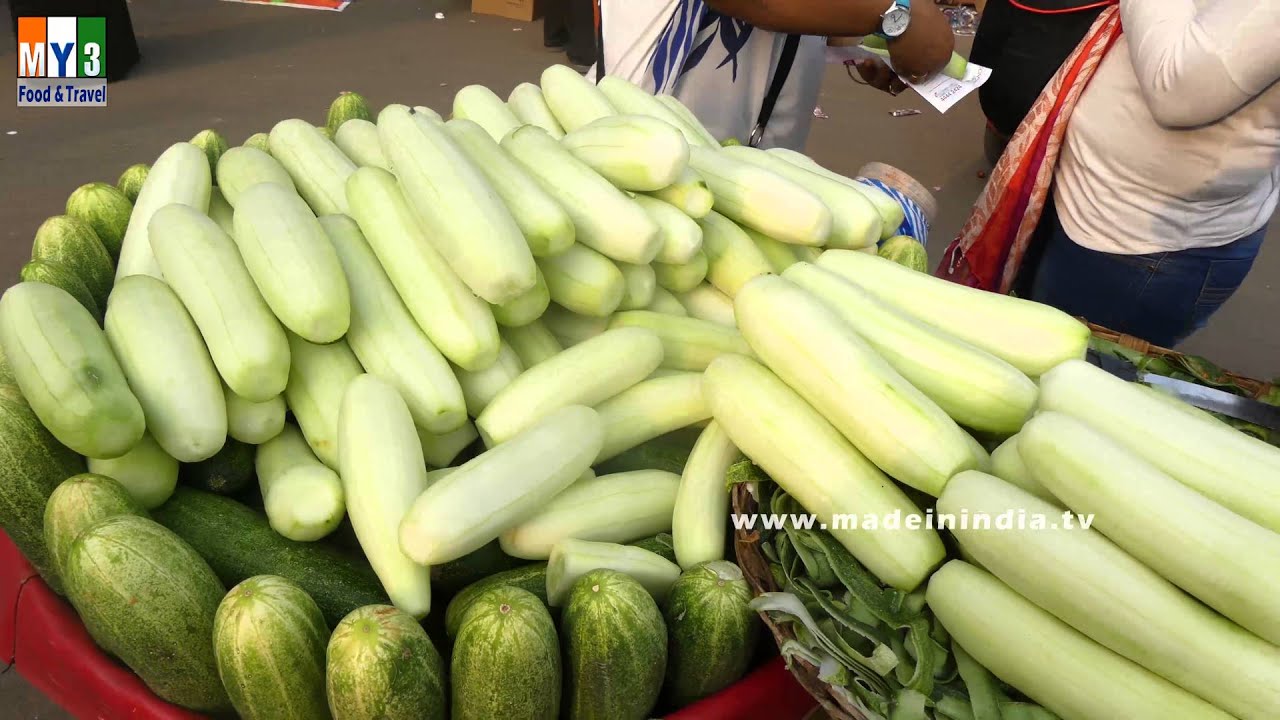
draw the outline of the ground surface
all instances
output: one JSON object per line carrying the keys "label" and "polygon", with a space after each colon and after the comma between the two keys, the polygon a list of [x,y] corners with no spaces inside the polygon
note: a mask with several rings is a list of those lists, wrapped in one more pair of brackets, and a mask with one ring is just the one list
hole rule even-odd
{"label": "ground surface", "polygon": [[[376,107],[392,102],[429,105],[447,113],[454,91],[471,83],[485,84],[504,96],[517,82],[535,81],[543,67],[561,58],[542,49],[540,25],[470,15],[466,1],[357,0],[343,14],[200,0],[169,0],[163,3],[134,3],[132,16],[144,59],[126,82],[111,85],[108,108],[16,109],[9,100],[0,104],[0,280],[10,284],[28,255],[32,235],[43,218],[60,212],[65,198],[77,185],[94,180],[113,181],[128,164],[151,161],[169,144],[212,126],[236,143],[286,117],[303,117],[321,123],[327,103],[341,90],[357,90]],[[892,98],[853,84],[841,68],[832,66],[825,84],[820,106],[829,118],[816,120],[808,152],[832,168],[851,174],[871,159],[898,166],[935,191],[941,209],[930,248],[934,261],[960,227],[982,186],[981,117],[973,97],[942,117],[914,97]],[[1280,376],[1280,335],[1275,318],[1280,316],[1280,233],[1274,230],[1246,284],[1205,330],[1183,349],[1205,355],[1228,368],[1253,377]],[[64,717],[10,672],[0,677],[5,716],[19,718]],[[14,38],[6,31],[0,45],[0,67],[15,67]],[[893,118],[889,110],[914,107],[926,110],[921,116]],[[14,97],[13,77],[3,71],[3,96]]]}

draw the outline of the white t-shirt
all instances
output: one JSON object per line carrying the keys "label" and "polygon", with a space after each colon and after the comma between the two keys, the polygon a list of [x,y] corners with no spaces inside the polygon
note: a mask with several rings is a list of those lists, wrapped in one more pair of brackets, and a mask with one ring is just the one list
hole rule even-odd
{"label": "white t-shirt", "polygon": [[1225,245],[1258,230],[1270,220],[1280,198],[1280,10],[1280,0],[1120,0],[1124,33],[1103,61],[1071,118],[1056,175],[1055,203],[1064,229],[1076,243],[1094,250],[1122,254],[1141,254]]}

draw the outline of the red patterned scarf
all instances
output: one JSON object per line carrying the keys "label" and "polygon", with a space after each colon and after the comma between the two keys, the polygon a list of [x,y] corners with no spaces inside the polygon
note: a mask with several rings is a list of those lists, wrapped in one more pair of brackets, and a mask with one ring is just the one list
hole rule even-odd
{"label": "red patterned scarf", "polygon": [[1122,33],[1121,20],[1117,6],[1102,12],[1084,39],[1046,87],[1009,142],[959,236],[947,249],[935,275],[958,283],[1004,294],[1011,289],[1045,206],[1070,116],[1105,55]]}

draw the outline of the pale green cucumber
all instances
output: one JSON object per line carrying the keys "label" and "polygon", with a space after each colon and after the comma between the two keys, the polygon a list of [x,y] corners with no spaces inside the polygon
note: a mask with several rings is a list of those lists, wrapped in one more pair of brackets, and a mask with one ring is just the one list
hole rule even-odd
{"label": "pale green cucumber", "polygon": [[258,446],[255,456],[255,469],[264,503],[265,513],[273,529],[282,536],[295,541],[315,541],[331,533],[343,519],[345,512],[344,490],[339,476],[315,456],[297,426],[287,423],[276,436]]}
{"label": "pale green cucumber", "polygon": [[456,368],[455,372],[465,400],[467,414],[473,417],[478,417],[497,394],[506,387],[523,372],[524,368],[519,358],[509,345],[502,343],[497,361],[487,369],[472,372]]}
{"label": "pale green cucumber", "polygon": [[625,283],[624,297],[618,307],[619,310],[634,310],[645,309],[652,301],[656,287],[656,278],[653,268],[649,265],[635,265],[620,263],[618,266],[623,275]]}
{"label": "pale green cucumber", "polygon": [[552,607],[560,607],[565,604],[575,583],[591,571],[601,569],[613,570],[633,578],[658,601],[664,600],[681,573],[679,566],[650,550],[629,545],[569,538],[557,543],[551,554],[546,571],[546,589],[548,604]]}
{"label": "pale green cucumber", "polygon": [[704,562],[724,559],[727,529],[726,518],[729,510],[730,498],[726,483],[728,468],[741,458],[741,454],[721,426],[713,421],[702,431],[684,467],[675,501],[672,524],[676,560],[682,569],[688,570]]}
{"label": "pale green cucumber", "polygon": [[701,372],[718,356],[728,353],[752,355],[751,347],[736,329],[692,317],[677,317],[649,311],[629,311],[613,315],[610,328],[633,327],[644,328],[654,333],[661,341],[664,349],[662,366],[670,369]]}
{"label": "pale green cucumber", "polygon": [[130,386],[142,407],[148,431],[169,455],[181,462],[197,462],[211,457],[223,447],[228,431],[226,405],[218,375],[196,327],[176,294],[162,281],[146,275],[122,278],[114,287],[105,317],[105,332]]}
{"label": "pale green cucumber", "polygon": [[189,206],[203,214],[208,211],[212,183],[207,156],[192,143],[181,142],[170,146],[155,162],[147,174],[137,197],[122,244],[116,271],[116,280],[135,274],[145,274],[162,278],[161,269],[152,251],[148,236],[148,228],[153,215],[162,207],[175,203]]}
{"label": "pale green cucumber", "polygon": [[88,457],[120,457],[139,442],[145,427],[144,413],[96,319],[73,297],[62,289],[41,283],[22,282],[6,290],[0,302],[0,344],[22,394],[44,426],[64,445]]}
{"label": "pale green cucumber", "polygon": [[456,365],[472,369],[482,368],[492,363],[497,355],[499,342],[496,323],[489,305],[473,295],[441,255],[428,241],[392,174],[376,168],[361,168],[350,177],[347,190],[351,201],[352,214],[395,289],[419,326],[440,352]]}
{"label": "pale green cucumber", "polygon": [[351,323],[345,340],[365,370],[395,386],[409,407],[417,425],[431,432],[445,433],[457,429],[466,419],[462,391],[448,363],[412,317],[357,224],[346,215],[330,215],[319,220],[337,254],[351,290]]}
{"label": "pale green cucumber", "polygon": [[350,383],[342,402],[339,426],[342,464],[340,471],[349,517],[361,547],[394,605],[419,620],[426,616],[431,606],[430,570],[426,563],[416,563],[400,549],[398,530],[406,513],[427,488],[426,465],[409,410],[392,386],[371,375],[361,375]]}
{"label": "pale green cucumber", "polygon": [[518,85],[513,89],[508,98],[508,106],[521,123],[539,127],[546,131],[553,137],[557,139],[564,137],[564,130],[547,104],[540,87],[536,84],[525,82]]}
{"label": "pale green cucumber", "polygon": [[238,395],[252,402],[265,402],[279,395],[287,384],[290,361],[288,342],[284,330],[257,288],[234,242],[208,218],[196,210],[179,205],[171,205],[155,213],[152,218],[150,235],[152,247],[168,282],[192,317],[224,382]]}
{"label": "pale green cucumber", "polygon": [[703,251],[708,259],[707,282],[731,298],[748,282],[755,277],[773,273],[773,266],[744,230],[728,218],[713,211],[699,221],[704,236]]}
{"label": "pale green cucumber", "polygon": [[221,190],[215,186],[211,190],[208,215],[224,233],[231,237],[234,233],[234,209],[225,198]]}
{"label": "pale green cucumber", "polygon": [[1006,440],[991,453],[991,474],[1051,504],[1060,505],[1060,503],[1046,487],[1033,477],[1026,464],[1022,459],[1018,450],[1018,435],[1013,435]]}
{"label": "pale green cucumber", "polygon": [[680,130],[689,145],[711,146],[705,136],[690,127],[681,116],[653,95],[629,81],[619,76],[607,75],[597,83],[597,87],[619,113],[651,116]]}
{"label": "pale green cucumber", "polygon": [[532,322],[540,317],[545,311],[551,301],[550,293],[544,273],[538,268],[537,273],[537,284],[527,292],[501,305],[492,306],[495,319],[501,326],[516,327]]}
{"label": "pale green cucumber", "polygon": [[296,193],[275,183],[261,183],[246,190],[240,197],[235,212],[235,232],[233,237],[249,271],[267,303],[286,328],[311,342],[325,343],[340,339],[348,330],[350,319],[350,292],[341,264],[316,217]]}
{"label": "pale green cucumber", "polygon": [[353,163],[360,167],[375,167],[390,171],[391,167],[382,149],[376,125],[369,120],[354,118],[343,123],[334,134],[334,142]]}
{"label": "pale green cucumber", "polygon": [[458,91],[453,98],[452,117],[456,120],[470,121],[487,133],[495,143],[499,141],[509,132],[523,124],[515,115],[503,100],[488,88],[482,85],[469,85]]}
{"label": "pale green cucumber", "polygon": [[774,272],[780,274],[792,265],[799,263],[799,257],[793,248],[800,247],[777,241],[751,229],[743,228],[746,233],[767,260]]}
{"label": "pale green cucumber", "polygon": [[819,197],[806,188],[770,170],[745,162],[722,151],[693,146],[690,156],[690,166],[701,175],[715,198],[716,212],[783,242],[802,245],[820,246],[826,244],[832,229],[832,213]]}
{"label": "pale green cucumber", "polygon": [[560,142],[570,153],[620,189],[635,192],[656,191],[675,183],[688,165],[689,146],[681,132],[664,121],[644,115],[615,115],[598,119],[568,133]]}
{"label": "pale green cucumber", "polygon": [[380,113],[378,120],[379,135],[407,200],[424,228],[427,239],[448,262],[457,275],[477,295],[490,304],[502,304],[528,291],[536,282],[536,269],[532,255],[519,226],[479,169],[450,138],[443,125],[420,117],[402,106],[390,105]]}
{"label": "pale green cucumber", "polygon": [[833,522],[835,515],[887,517],[894,514],[923,516],[921,510],[886,475],[856,450],[827,420],[765,367],[747,357],[729,354],[717,358],[706,370],[703,389],[716,421],[722,426],[734,444],[819,521],[827,524],[831,535],[883,582],[904,591],[914,590],[945,557],[945,549],[936,531],[927,528],[891,533],[867,529],[862,522],[851,528],[847,522]]}
{"label": "pale green cucumber", "polygon": [[317,215],[348,212],[348,207],[345,186],[348,177],[356,170],[356,166],[332,141],[311,124],[299,119],[288,119],[275,124],[269,135],[270,153],[286,170],[294,182],[297,192]]}
{"label": "pale green cucumber", "polygon": [[524,368],[528,368],[550,358],[563,351],[563,347],[553,334],[540,319],[518,327],[504,327],[501,332],[504,341],[515,353]]}
{"label": "pale green cucumber", "polygon": [[119,457],[110,459],[88,459],[87,465],[90,472],[112,478],[122,485],[139,504],[149,510],[162,505],[173,493],[177,484],[179,472],[179,462],[167,454],[149,434],[144,434],[131,450]]}
{"label": "pale green cucumber", "polygon": [[597,464],[664,434],[710,419],[710,411],[702,397],[701,372],[686,372],[664,377],[647,379],[596,406],[604,425],[605,441]]}
{"label": "pale green cucumber", "polygon": [[607,257],[584,245],[576,243],[558,255],[541,259],[540,264],[548,289],[551,300],[572,312],[602,318],[614,312],[621,303],[626,293],[626,280],[618,266]]}
{"label": "pale green cucumber", "polygon": [[418,428],[418,435],[426,462],[433,467],[445,467],[451,465],[458,455],[478,439],[479,434],[473,423],[469,420],[457,429],[440,435],[433,435]]}
{"label": "pale green cucumber", "polygon": [[231,438],[248,444],[259,445],[278,435],[284,427],[286,410],[286,404],[282,395],[278,395],[264,402],[256,402],[248,400],[236,394],[229,387],[223,386],[226,408],[229,434]]}
{"label": "pale green cucumber", "polygon": [[536,513],[503,532],[499,538],[503,552],[510,556],[530,560],[548,559],[556,544],[567,538],[607,542],[625,543],[671,530],[672,514],[679,480],[678,476],[664,471],[650,470],[613,474],[577,481],[545,504]]}
{"label": "pale green cucumber", "polygon": [[514,157],[561,206],[572,220],[576,229],[576,241],[618,261],[639,264],[651,262],[661,248],[663,242],[659,227],[638,204],[541,129],[525,125],[504,138],[501,147]]}
{"label": "pale green cucumber", "polygon": [[365,371],[346,342],[342,340],[324,345],[314,344],[290,333],[289,342],[293,361],[284,395],[288,405],[313,451],[324,464],[336,470],[339,466],[338,432],[340,408],[349,384]]}
{"label": "pale green cucumber", "polygon": [[493,447],[508,440],[558,409],[574,405],[594,406],[641,381],[660,365],[662,360],[662,343],[651,331],[638,328],[617,328],[609,331],[566,350],[557,356],[527,370],[499,393],[477,419],[476,424],[488,447]]}
{"label": "pale green cucumber", "polygon": [[666,107],[687,126],[703,139],[702,146],[718,150],[721,146],[720,140],[716,138],[684,103],[672,95],[656,95],[656,99]]}
{"label": "pale green cucumber", "polygon": [[632,197],[658,226],[662,240],[662,246],[653,261],[662,263],[677,264],[688,263],[696,256],[702,245],[702,230],[695,220],[679,208],[669,203],[648,195],[638,194]]}
{"label": "pale green cucumber", "polygon": [[682,293],[690,291],[706,280],[709,267],[708,255],[701,249],[690,257],[688,261],[678,264],[671,264],[656,262],[652,266],[655,272],[656,283],[661,287],[673,293]]}
{"label": "pale green cucumber", "polygon": [[433,484],[414,501],[399,526],[400,547],[414,562],[431,566],[462,557],[498,537],[502,533],[532,514],[575,481],[592,464],[604,440],[597,413],[581,405],[569,405],[544,415],[538,421]]}
{"label": "pale green cucumber", "polygon": [[229,149],[218,161],[216,174],[217,186],[227,203],[233,207],[237,204],[239,196],[250,187],[262,182],[272,182],[296,192],[296,186],[287,171],[272,155],[255,148],[243,146]]}
{"label": "pale green cucumber", "polygon": [[654,298],[645,309],[651,311],[673,316],[688,317],[688,312],[674,294],[662,287],[656,287],[654,291]]}
{"label": "pale green cucumber", "polygon": [[687,292],[675,294],[677,298],[686,309],[690,317],[714,323],[725,327],[736,328],[737,322],[732,299],[712,286],[704,283]]}
{"label": "pale green cucumber", "polygon": [[552,65],[544,70],[540,77],[540,88],[546,103],[565,132],[570,132],[599,118],[614,115],[616,111],[602,92],[577,71],[564,65]]}
{"label": "pale green cucumber", "polygon": [[579,344],[608,330],[611,316],[595,317],[575,313],[553,302],[541,319],[548,329],[563,347],[567,348]]}
{"label": "pale green cucumber", "polygon": [[481,127],[468,120],[454,119],[445,124],[446,129],[453,141],[480,170],[510,211],[524,236],[534,257],[545,257],[561,253],[574,242],[575,228],[569,216],[553,197],[542,188],[535,179],[498,144],[499,138],[490,137]]}
{"label": "pale green cucumber", "polygon": [[[830,180],[846,185],[863,194],[866,199],[872,203],[882,220],[881,239],[886,239],[896,234],[905,220],[905,212],[901,204],[883,190],[853,178],[847,177],[826,168],[802,153],[784,148],[771,148],[767,152],[795,165]],[[812,258],[805,261],[813,262]]]}
{"label": "pale green cucumber", "polygon": [[679,179],[672,185],[649,194],[655,198],[665,202],[679,209],[691,218],[696,220],[702,218],[713,209],[714,198],[703,177],[691,168],[687,168]]}

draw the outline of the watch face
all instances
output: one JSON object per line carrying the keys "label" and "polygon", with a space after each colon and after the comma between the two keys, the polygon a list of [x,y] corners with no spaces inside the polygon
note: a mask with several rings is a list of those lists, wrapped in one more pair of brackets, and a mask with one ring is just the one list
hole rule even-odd
{"label": "watch face", "polygon": [[884,15],[882,26],[884,34],[891,37],[897,37],[903,34],[906,30],[910,22],[910,10],[899,6]]}

